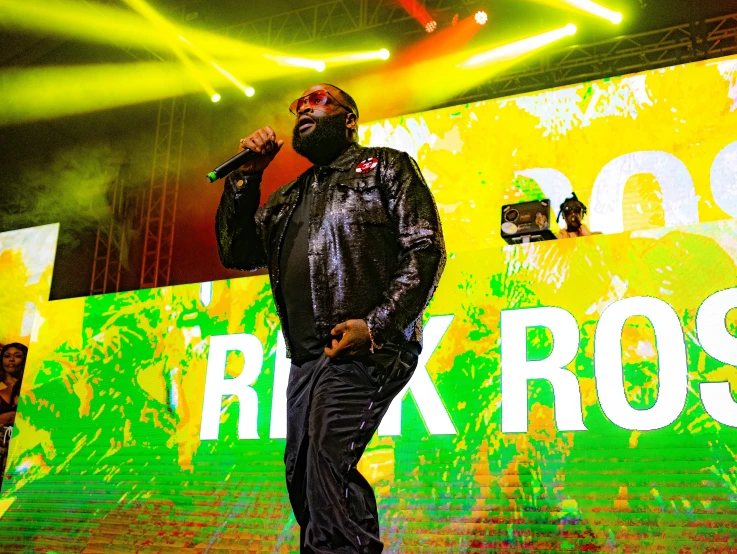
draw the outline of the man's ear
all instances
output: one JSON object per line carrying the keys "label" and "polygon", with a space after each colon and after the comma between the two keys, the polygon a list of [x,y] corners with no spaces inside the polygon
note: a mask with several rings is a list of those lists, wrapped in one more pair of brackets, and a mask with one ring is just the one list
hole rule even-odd
{"label": "man's ear", "polygon": [[351,113],[347,113],[346,118],[346,126],[348,129],[355,130],[357,129],[357,118],[355,114]]}

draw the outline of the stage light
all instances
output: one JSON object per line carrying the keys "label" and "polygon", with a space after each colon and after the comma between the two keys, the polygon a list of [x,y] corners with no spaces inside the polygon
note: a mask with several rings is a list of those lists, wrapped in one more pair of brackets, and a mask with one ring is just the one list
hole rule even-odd
{"label": "stage light", "polygon": [[252,96],[253,93],[249,94],[249,88],[252,92],[253,89],[243,84],[235,77],[229,72],[215,62],[210,60],[205,56],[201,55],[197,56],[204,61],[210,63],[219,73],[225,77],[232,83],[239,88],[248,96]]}
{"label": "stage light", "polygon": [[412,67],[426,60],[432,59],[443,58],[449,55],[454,55],[464,51],[465,47],[482,28],[475,22],[473,14],[455,23],[457,25],[446,26],[402,50],[394,59],[392,67],[408,66]]}
{"label": "stage light", "polygon": [[245,92],[246,96],[250,97],[254,96],[255,92],[255,89],[252,87],[247,87],[245,90]]}
{"label": "stage light", "polygon": [[565,27],[539,35],[497,47],[487,51],[472,56],[457,66],[462,68],[469,69],[480,67],[493,63],[510,60],[544,47],[565,37],[573,35],[577,32],[577,28],[574,24],[570,24]]}
{"label": "stage light", "polygon": [[187,38],[181,35],[178,35],[179,40],[185,43],[195,55],[197,57],[202,61],[209,64],[217,70],[220,74],[224,76],[236,86],[248,95],[247,87],[229,72],[222,67],[208,56],[195,47]]}
{"label": "stage light", "polygon": [[221,97],[221,95],[217,93],[216,93],[210,97],[213,103],[216,103],[220,101]]}
{"label": "stage light", "polygon": [[436,28],[437,24],[427,10],[424,4],[419,0],[398,0],[399,4],[405,9],[407,13],[411,16],[429,33],[433,32]]}
{"label": "stage light", "polygon": [[388,49],[384,48],[380,50],[379,49],[378,55],[379,59],[385,60],[389,59],[390,55],[390,53]]}
{"label": "stage light", "polygon": [[598,4],[591,0],[559,0],[573,7],[609,21],[614,24],[618,24],[622,22],[623,16],[620,12],[616,12]]}
{"label": "stage light", "polygon": [[480,25],[482,25],[486,24],[488,20],[488,16],[486,12],[482,10],[481,10],[477,12],[476,11],[474,18],[476,22]]}

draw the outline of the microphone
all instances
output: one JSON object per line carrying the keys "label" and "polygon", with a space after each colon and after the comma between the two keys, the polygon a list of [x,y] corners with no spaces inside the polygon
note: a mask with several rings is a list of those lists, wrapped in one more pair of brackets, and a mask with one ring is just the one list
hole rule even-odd
{"label": "microphone", "polygon": [[207,174],[207,180],[211,183],[224,177],[233,171],[239,168],[258,154],[249,149],[245,149],[234,156]]}

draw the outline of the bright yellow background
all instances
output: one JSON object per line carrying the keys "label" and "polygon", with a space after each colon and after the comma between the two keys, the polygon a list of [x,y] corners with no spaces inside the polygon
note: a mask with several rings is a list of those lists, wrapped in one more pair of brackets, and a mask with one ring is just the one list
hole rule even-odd
{"label": "bright yellow background", "polygon": [[[439,204],[449,251],[474,250],[504,244],[499,235],[501,205],[545,197],[534,183],[524,184],[515,179],[515,172],[535,168],[554,168],[567,176],[579,198],[589,205],[595,179],[605,164],[622,155],[640,151],[661,151],[675,155],[686,165],[694,181],[699,213],[699,223],[731,218],[714,201],[710,185],[710,168],[717,153],[737,139],[737,57],[679,66],[516,97],[454,107],[377,122],[360,128],[362,145],[389,146],[404,150],[415,156]],[[663,227],[664,221],[659,185],[651,175],[637,175],[630,178],[625,188],[623,206],[625,231]],[[551,219],[555,226],[556,204]]]}

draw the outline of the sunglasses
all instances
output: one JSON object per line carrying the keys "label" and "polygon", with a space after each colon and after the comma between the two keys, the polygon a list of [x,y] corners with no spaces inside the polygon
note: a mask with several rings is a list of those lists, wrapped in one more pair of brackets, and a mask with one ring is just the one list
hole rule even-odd
{"label": "sunglasses", "polygon": [[562,210],[564,214],[577,213],[582,213],[582,208],[578,206],[564,206]]}
{"label": "sunglasses", "polygon": [[355,113],[352,109],[340,103],[328,91],[321,89],[313,91],[309,94],[299,98],[292,102],[289,109],[292,114],[297,115],[301,108],[306,104],[308,104],[312,110],[318,107],[324,107],[332,102],[343,108],[350,113]]}

